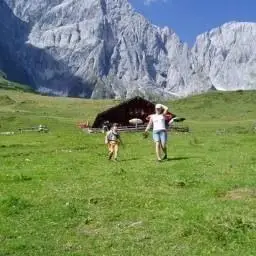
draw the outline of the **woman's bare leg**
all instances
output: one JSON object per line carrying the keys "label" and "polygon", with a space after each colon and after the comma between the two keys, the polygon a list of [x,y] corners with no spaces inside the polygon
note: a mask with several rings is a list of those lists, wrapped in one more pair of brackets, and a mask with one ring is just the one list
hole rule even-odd
{"label": "woman's bare leg", "polygon": [[167,159],[167,146],[165,142],[163,143],[161,143],[161,147],[164,154],[164,159]]}
{"label": "woman's bare leg", "polygon": [[158,160],[161,160],[160,152],[161,148],[161,142],[156,142],[156,155]]}
{"label": "woman's bare leg", "polygon": [[163,160],[166,160],[167,158],[167,133],[165,133],[161,138],[161,148],[164,154]]}

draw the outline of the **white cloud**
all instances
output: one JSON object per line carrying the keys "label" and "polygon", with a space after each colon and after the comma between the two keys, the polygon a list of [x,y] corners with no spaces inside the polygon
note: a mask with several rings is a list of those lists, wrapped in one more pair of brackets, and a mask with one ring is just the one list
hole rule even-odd
{"label": "white cloud", "polygon": [[167,2],[167,0],[144,0],[144,4],[147,5],[149,5],[155,2]]}

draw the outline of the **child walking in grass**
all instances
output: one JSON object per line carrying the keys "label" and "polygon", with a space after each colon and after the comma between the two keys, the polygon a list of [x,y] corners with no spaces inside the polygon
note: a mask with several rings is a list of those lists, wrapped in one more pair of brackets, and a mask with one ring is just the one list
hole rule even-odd
{"label": "child walking in grass", "polygon": [[122,144],[122,141],[120,135],[118,131],[118,124],[116,123],[114,123],[111,128],[106,134],[105,141],[105,143],[108,147],[109,152],[109,156],[108,158],[109,160],[113,159],[113,160],[117,161],[117,159],[119,148],[119,144]]}

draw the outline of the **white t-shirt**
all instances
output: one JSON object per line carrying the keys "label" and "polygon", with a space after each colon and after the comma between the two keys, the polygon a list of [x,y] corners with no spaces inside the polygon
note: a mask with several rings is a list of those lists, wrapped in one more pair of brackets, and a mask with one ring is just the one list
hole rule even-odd
{"label": "white t-shirt", "polygon": [[153,114],[151,117],[153,124],[153,131],[157,131],[166,130],[166,126],[165,119],[164,115],[160,114]]}

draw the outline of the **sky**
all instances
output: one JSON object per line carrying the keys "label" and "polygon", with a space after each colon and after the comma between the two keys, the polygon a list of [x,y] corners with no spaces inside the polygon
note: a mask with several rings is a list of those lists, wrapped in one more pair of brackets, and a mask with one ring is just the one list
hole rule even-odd
{"label": "sky", "polygon": [[256,0],[129,0],[129,1],[135,9],[143,15],[154,24],[162,27],[167,26],[173,29],[178,35],[182,41],[187,42],[191,47],[196,39],[196,36],[218,26],[231,21],[243,21],[256,22]]}

